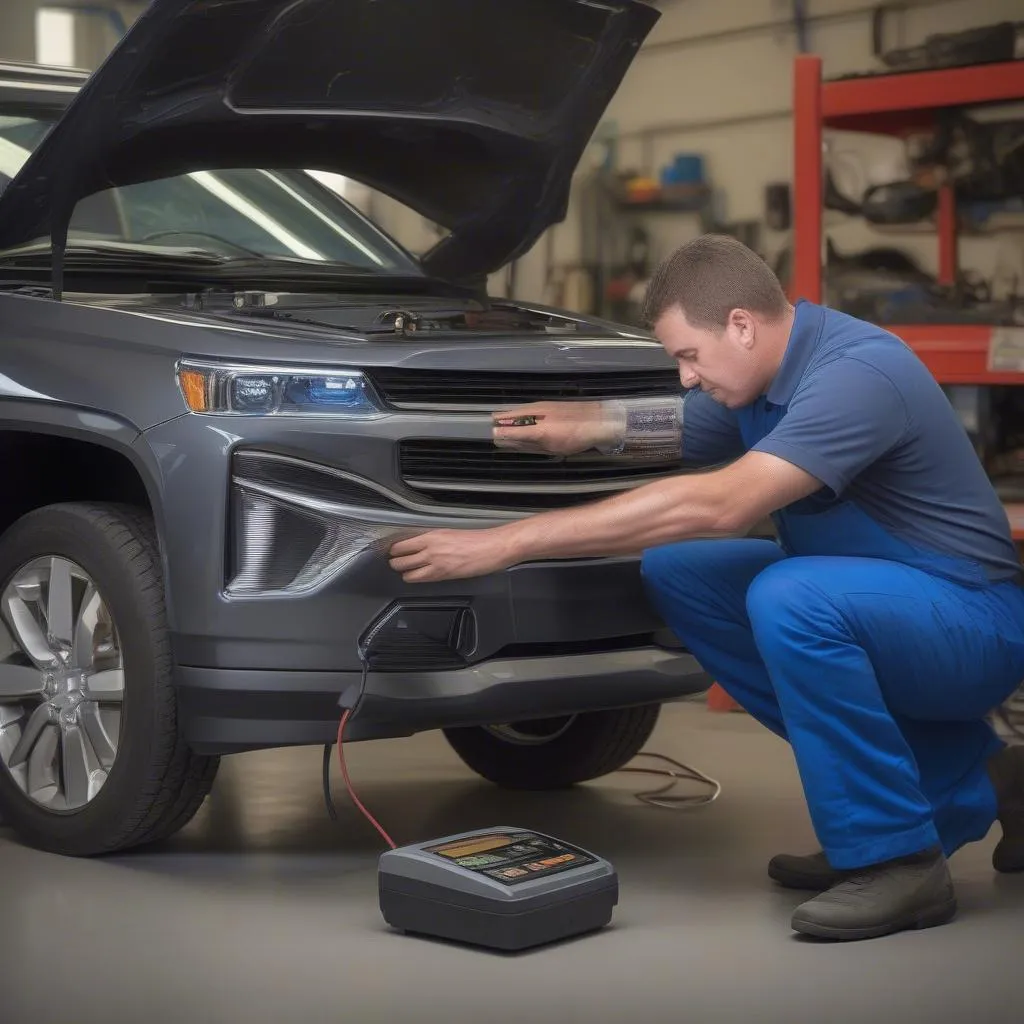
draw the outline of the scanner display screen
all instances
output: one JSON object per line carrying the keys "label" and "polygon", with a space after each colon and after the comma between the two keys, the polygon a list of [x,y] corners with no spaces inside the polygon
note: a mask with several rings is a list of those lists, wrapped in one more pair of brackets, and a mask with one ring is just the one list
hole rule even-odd
{"label": "scanner display screen", "polygon": [[460,867],[484,874],[507,885],[512,885],[595,862],[594,858],[568,844],[531,832],[496,832],[478,834],[425,847],[425,851],[452,861]]}

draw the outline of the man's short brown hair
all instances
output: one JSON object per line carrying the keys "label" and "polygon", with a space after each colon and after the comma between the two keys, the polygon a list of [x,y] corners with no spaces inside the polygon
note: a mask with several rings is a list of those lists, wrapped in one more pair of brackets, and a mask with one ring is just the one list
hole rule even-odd
{"label": "man's short brown hair", "polygon": [[722,331],[732,310],[742,308],[773,321],[782,317],[788,305],[787,297],[776,275],[760,256],[736,239],[726,235],[706,234],[681,246],[657,267],[647,288],[642,311],[644,322],[651,327],[670,309],[679,306],[690,324],[699,329]]}

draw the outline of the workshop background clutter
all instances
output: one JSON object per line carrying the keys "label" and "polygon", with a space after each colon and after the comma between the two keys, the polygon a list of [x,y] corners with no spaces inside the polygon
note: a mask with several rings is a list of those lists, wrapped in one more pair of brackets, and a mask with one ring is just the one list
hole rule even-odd
{"label": "workshop background clutter", "polygon": [[[611,105],[604,131],[592,148],[590,166],[580,168],[570,219],[552,231],[555,239],[522,261],[516,283],[529,293],[627,315],[642,290],[644,274],[682,240],[710,228],[729,230],[762,253],[785,280],[788,276],[792,245],[794,54],[809,51],[821,58],[825,79],[885,70],[885,54],[920,45],[933,33],[954,33],[1023,18],[1021,5],[1013,0],[926,2],[886,5],[834,0],[795,4],[773,0],[740,0],[730,4],[693,0],[664,4],[662,17]],[[932,216],[900,224],[877,225],[840,207],[855,205],[871,187],[906,181],[912,171],[901,139],[868,133],[837,131],[827,134],[825,160],[842,201],[833,202],[824,217],[834,267],[856,262],[868,249],[897,249],[925,275],[939,271]],[[961,237],[960,264],[1004,298],[1024,281],[1024,211],[1019,196],[1010,209],[992,214],[985,231]],[[600,201],[605,177],[624,182],[619,200]]]}

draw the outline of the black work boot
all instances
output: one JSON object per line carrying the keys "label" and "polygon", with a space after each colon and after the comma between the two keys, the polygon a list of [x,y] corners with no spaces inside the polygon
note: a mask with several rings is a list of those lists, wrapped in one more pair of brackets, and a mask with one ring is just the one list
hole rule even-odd
{"label": "black work boot", "polygon": [[787,888],[823,892],[846,878],[850,872],[831,868],[824,851],[808,855],[779,854],[771,859],[768,866],[768,875],[776,883]]}
{"label": "black work boot", "polygon": [[992,860],[993,866],[998,872],[1008,873],[1024,871],[1024,746],[1009,746],[993,757],[988,764],[988,771],[996,793],[998,809],[997,813],[1003,836],[993,851]]}
{"label": "black work boot", "polygon": [[855,940],[873,938],[905,930],[932,927],[947,923],[956,915],[957,903],[946,860],[940,849],[935,848],[925,852],[850,872],[845,879],[797,908],[791,922],[794,930],[805,935],[834,940]]}

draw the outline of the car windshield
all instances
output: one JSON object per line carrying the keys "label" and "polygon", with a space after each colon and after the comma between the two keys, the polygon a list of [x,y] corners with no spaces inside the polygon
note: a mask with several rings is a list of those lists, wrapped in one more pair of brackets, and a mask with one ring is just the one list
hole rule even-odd
{"label": "car windshield", "polygon": [[[347,182],[339,175],[311,170],[246,168],[195,172],[159,180],[113,188],[84,199],[77,206],[69,229],[69,245],[127,242],[160,250],[176,247],[204,250],[225,257],[288,259],[341,264],[364,271],[409,274],[423,273],[415,259],[342,197]],[[26,117],[6,116],[0,111],[0,193],[4,190],[51,128],[52,122]]]}

